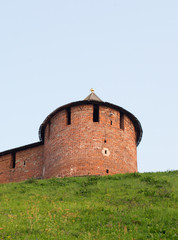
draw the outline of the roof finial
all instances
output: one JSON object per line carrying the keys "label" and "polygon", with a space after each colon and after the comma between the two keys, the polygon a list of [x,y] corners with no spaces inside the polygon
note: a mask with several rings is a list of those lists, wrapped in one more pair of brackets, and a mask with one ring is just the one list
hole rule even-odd
{"label": "roof finial", "polygon": [[90,96],[88,96],[83,100],[87,101],[85,100],[90,101],[97,101],[102,102],[102,100],[94,93],[94,89],[92,88],[90,89],[91,93],[88,95]]}

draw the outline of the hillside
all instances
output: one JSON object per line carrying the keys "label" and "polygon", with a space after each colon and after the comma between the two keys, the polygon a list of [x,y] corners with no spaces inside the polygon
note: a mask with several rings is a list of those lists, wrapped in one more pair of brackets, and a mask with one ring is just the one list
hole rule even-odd
{"label": "hillside", "polygon": [[18,183],[4,184],[0,185],[0,239],[39,239],[57,239],[68,240],[72,239],[91,240],[97,239],[109,240],[122,239],[126,240],[165,239],[178,239],[176,228],[176,222],[178,218],[178,212],[176,209],[176,202],[178,194],[178,181],[177,179],[178,171],[172,171],[168,172],[149,173],[139,174],[140,173],[98,177],[78,177],[58,179],[40,180],[36,180],[32,179],[24,182]]}

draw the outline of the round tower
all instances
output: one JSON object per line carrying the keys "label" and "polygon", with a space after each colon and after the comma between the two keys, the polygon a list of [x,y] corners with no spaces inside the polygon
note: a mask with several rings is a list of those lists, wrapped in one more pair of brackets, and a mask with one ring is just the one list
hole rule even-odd
{"label": "round tower", "polygon": [[122,108],[113,104],[106,102],[104,102],[95,94],[93,89],[91,89],[91,94],[82,101],[73,102],[58,108],[47,117],[40,127],[39,134],[40,138],[44,143],[44,153],[43,178],[73,176],[96,175],[103,175],[121,173],[126,173],[137,172],[137,147],[141,140],[142,136],[142,128],[140,123],[134,115]]}

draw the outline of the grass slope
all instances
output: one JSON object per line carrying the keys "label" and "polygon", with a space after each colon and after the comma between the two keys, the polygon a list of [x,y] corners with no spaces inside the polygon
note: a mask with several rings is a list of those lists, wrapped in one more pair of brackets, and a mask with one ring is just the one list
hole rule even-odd
{"label": "grass slope", "polygon": [[32,239],[36,240],[43,239],[63,239],[61,240],[79,239],[83,240],[94,239],[112,240],[119,239],[129,240],[164,239],[178,239],[176,224],[178,213],[176,209],[177,191],[178,182],[177,177],[178,171],[171,171],[173,172],[134,174],[128,174],[100,177],[77,177],[60,179],[38,180],[30,180],[19,183],[4,184],[0,185],[0,239]]}

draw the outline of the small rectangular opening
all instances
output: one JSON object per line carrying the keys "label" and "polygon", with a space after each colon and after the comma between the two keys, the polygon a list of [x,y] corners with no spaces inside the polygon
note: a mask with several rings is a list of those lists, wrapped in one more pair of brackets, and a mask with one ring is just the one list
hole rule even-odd
{"label": "small rectangular opening", "polygon": [[120,114],[120,129],[124,130],[124,115],[121,111]]}
{"label": "small rectangular opening", "polygon": [[70,125],[71,123],[71,108],[68,108],[66,109],[67,113],[67,125]]}
{"label": "small rectangular opening", "polygon": [[48,128],[48,141],[50,137],[51,125],[51,121],[49,119]]}
{"label": "small rectangular opening", "polygon": [[99,122],[99,105],[95,104],[94,103],[93,110],[93,122]]}
{"label": "small rectangular opening", "polygon": [[112,121],[110,123],[112,126]]}
{"label": "small rectangular opening", "polygon": [[15,168],[16,164],[16,153],[14,153],[16,152],[12,153],[12,168]]}

